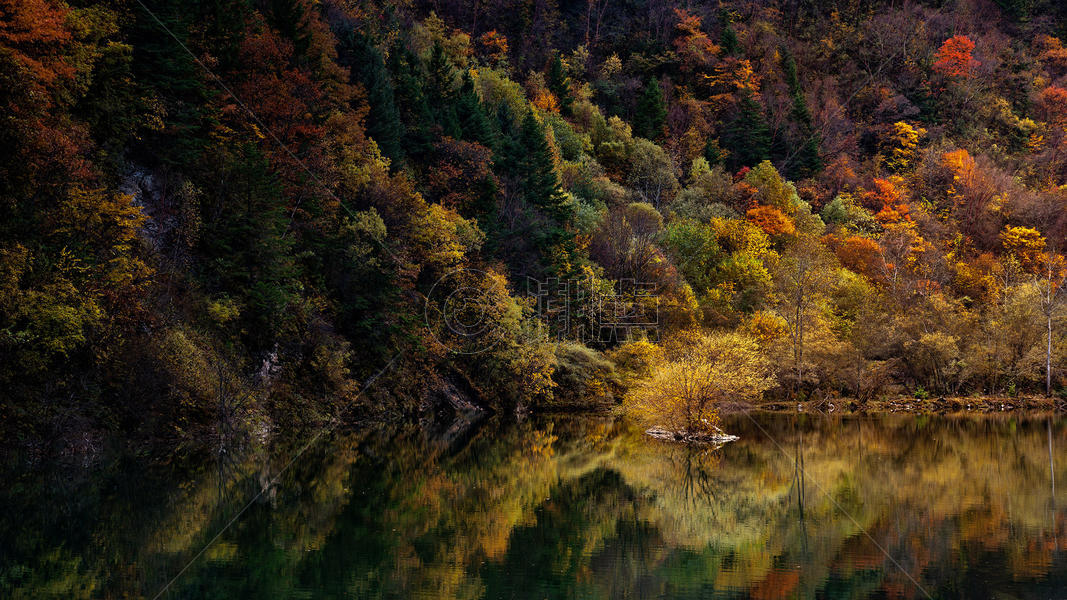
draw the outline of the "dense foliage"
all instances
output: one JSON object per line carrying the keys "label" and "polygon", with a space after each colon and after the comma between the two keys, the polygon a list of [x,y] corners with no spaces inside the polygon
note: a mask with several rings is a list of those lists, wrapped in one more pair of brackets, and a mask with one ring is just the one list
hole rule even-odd
{"label": "dense foliage", "polygon": [[[30,439],[49,439],[55,432],[117,429],[184,438],[218,425],[301,426],[347,410],[364,417],[400,417],[438,406],[473,404],[500,410],[609,401],[657,370],[646,342],[711,334],[721,354],[776,367],[769,381],[745,387],[774,397],[1051,393],[1064,390],[1064,242],[1067,235],[1067,9],[1052,0],[856,2],[623,3],[505,0],[469,3],[307,0],[0,0],[0,382],[5,390],[0,419]],[[602,331],[611,312],[644,313],[655,307],[654,328]],[[447,303],[459,292],[474,295],[475,305]],[[455,337],[455,322],[480,326]],[[612,308],[588,299],[613,297]]]}

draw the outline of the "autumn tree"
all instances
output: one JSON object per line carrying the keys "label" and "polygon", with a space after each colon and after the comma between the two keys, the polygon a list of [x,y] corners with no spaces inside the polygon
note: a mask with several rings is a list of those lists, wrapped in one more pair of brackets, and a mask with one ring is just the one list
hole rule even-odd
{"label": "autumn tree", "polygon": [[667,346],[664,361],[653,364],[651,377],[637,384],[627,396],[624,406],[628,413],[647,426],[660,428],[678,439],[697,440],[720,434],[718,410],[722,404],[733,402],[750,402],[759,399],[764,391],[771,387],[770,370],[755,340],[742,334],[732,333],[708,335],[697,331],[680,332]]}
{"label": "autumn tree", "polygon": [[592,236],[589,253],[605,268],[606,275],[616,279],[630,279],[641,282],[652,283],[662,282],[664,278],[664,266],[663,255],[656,243],[661,231],[663,222],[662,216],[648,203],[632,203],[606,216]]}
{"label": "autumn tree", "polygon": [[701,71],[710,65],[720,50],[702,29],[701,25],[702,19],[682,9],[675,9],[674,12],[678,19],[676,26],[676,36],[674,40],[674,47],[681,60],[683,71],[692,72]]}
{"label": "autumn tree", "polygon": [[426,175],[427,189],[427,198],[455,210],[465,217],[485,218],[495,210],[498,185],[491,172],[491,150],[479,144],[444,137],[435,147],[435,157],[434,168]]}
{"label": "autumn tree", "polygon": [[886,144],[888,153],[884,160],[886,165],[891,171],[899,173],[908,169],[918,156],[918,146],[920,138],[927,132],[923,129],[915,127],[903,121],[893,123],[892,130]]}
{"label": "autumn tree", "polygon": [[629,162],[630,172],[627,180],[639,197],[644,201],[658,207],[672,199],[679,185],[674,170],[673,163],[663,148],[646,139],[638,138],[633,141],[630,150]]}
{"label": "autumn tree", "polygon": [[926,258],[930,248],[929,242],[923,238],[912,220],[901,220],[886,223],[882,234],[878,240],[881,251],[881,260],[876,263],[884,271],[878,280],[886,287],[890,301],[889,308],[893,311],[902,312],[921,288],[928,268]]}
{"label": "autumn tree", "polygon": [[776,310],[786,323],[791,347],[791,395],[795,397],[805,380],[805,347],[820,298],[829,287],[833,258],[815,236],[804,235],[788,246],[774,267],[773,272],[777,297]]}
{"label": "autumn tree", "polygon": [[481,51],[491,63],[498,64],[506,61],[509,49],[507,38],[495,30],[491,30],[482,34],[477,40],[477,44]]}
{"label": "autumn tree", "polygon": [[882,252],[877,242],[869,238],[853,235],[841,240],[834,240],[831,245],[839,261],[843,266],[876,282],[885,274],[882,264]]}
{"label": "autumn tree", "polygon": [[[93,409],[88,402],[98,396],[92,390],[108,387],[110,374],[101,367],[120,364],[118,358],[144,321],[146,295],[152,275],[143,236],[147,216],[132,197],[102,183],[88,126],[75,114],[77,106],[103,106],[87,99],[93,57],[107,58],[101,47],[110,43],[106,22],[115,15],[102,7],[96,24],[56,2],[0,2],[0,102],[6,117],[0,129],[0,203],[6,215],[0,225],[0,380],[12,397],[33,399],[20,410],[25,416],[45,407],[45,414],[60,407]],[[111,111],[116,120],[129,114],[133,107],[123,104],[123,85],[119,81]],[[126,59],[110,64],[129,72]]]}
{"label": "autumn tree", "polygon": [[979,63],[972,55],[975,46],[974,42],[964,35],[956,35],[946,40],[937,51],[933,67],[935,71],[949,78],[969,78]]}
{"label": "autumn tree", "polygon": [[1067,89],[1056,86],[1050,86],[1041,91],[1039,98],[1039,106],[1043,113],[1045,120],[1051,125],[1061,128],[1067,126]]}
{"label": "autumn tree", "polygon": [[1063,43],[1059,38],[1046,35],[1039,35],[1034,38],[1033,45],[1034,49],[1038,54],[1038,59],[1042,61],[1055,77],[1067,72],[1067,48],[1064,48]]}
{"label": "autumn tree", "polygon": [[775,237],[791,235],[795,233],[796,229],[792,220],[779,209],[777,207],[765,205],[760,205],[750,209],[746,213],[746,218],[757,225],[771,237]]}
{"label": "autumn tree", "polygon": [[1052,395],[1052,379],[1053,329],[1054,323],[1061,315],[1061,310],[1067,295],[1064,288],[1067,283],[1067,261],[1062,254],[1056,253],[1050,250],[1043,255],[1044,268],[1038,283],[1041,300],[1041,312],[1046,322],[1045,384],[1045,390],[1047,397]]}
{"label": "autumn tree", "polygon": [[0,14],[4,15],[4,24],[0,29],[0,43],[6,50],[13,61],[27,69],[31,76],[49,85],[60,78],[73,76],[74,70],[64,55],[67,44],[72,40],[72,33],[65,23],[70,13],[69,8],[47,0],[4,0],[0,5]]}
{"label": "autumn tree", "polygon": [[874,216],[879,222],[886,224],[909,220],[911,208],[908,204],[904,191],[900,187],[901,179],[892,177],[887,179],[876,177],[873,181],[875,189],[867,194],[868,202],[875,207],[880,207],[878,211]]}
{"label": "autumn tree", "polygon": [[713,229],[706,224],[690,219],[676,219],[667,226],[662,237],[662,243],[669,253],[673,262],[699,297],[707,294],[715,284],[716,269],[724,257]]}
{"label": "autumn tree", "polygon": [[1008,226],[1000,233],[999,239],[1005,254],[1014,258],[1025,271],[1032,273],[1042,272],[1045,265],[1044,253],[1046,245],[1046,241],[1039,231],[1033,228],[1017,226]]}

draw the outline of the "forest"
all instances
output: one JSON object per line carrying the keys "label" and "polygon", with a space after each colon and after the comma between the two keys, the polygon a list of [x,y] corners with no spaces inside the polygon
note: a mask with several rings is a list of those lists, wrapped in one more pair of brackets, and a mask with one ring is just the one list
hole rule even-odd
{"label": "forest", "polygon": [[1067,5],[1055,0],[707,0],[0,0],[0,422],[4,443],[57,452],[118,438],[178,445],[230,431],[262,435],[304,431],[335,420],[367,424],[428,419],[469,410],[513,414],[612,408],[678,432],[712,428],[725,406],[952,398],[1067,397]]}

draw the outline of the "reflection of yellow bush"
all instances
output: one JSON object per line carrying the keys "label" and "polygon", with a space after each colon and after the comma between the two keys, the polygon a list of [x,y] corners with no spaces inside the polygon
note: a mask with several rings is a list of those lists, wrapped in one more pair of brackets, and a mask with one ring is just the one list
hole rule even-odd
{"label": "reflection of yellow bush", "polygon": [[628,395],[626,401],[627,412],[643,423],[690,435],[716,432],[718,423],[717,405],[722,402],[751,400],[760,396],[771,384],[766,363],[754,338],[738,333],[729,333],[708,335],[695,330],[676,335],[665,349],[665,359],[652,367],[652,376],[635,386]]}

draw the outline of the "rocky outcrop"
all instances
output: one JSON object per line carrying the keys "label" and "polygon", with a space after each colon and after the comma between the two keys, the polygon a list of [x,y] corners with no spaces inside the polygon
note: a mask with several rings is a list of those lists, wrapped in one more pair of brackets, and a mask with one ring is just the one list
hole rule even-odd
{"label": "rocky outcrop", "polygon": [[661,440],[697,444],[704,444],[721,445],[739,439],[737,436],[731,435],[724,432],[717,428],[714,432],[699,432],[691,433],[671,431],[658,427],[654,427],[646,430],[646,434],[650,436]]}

